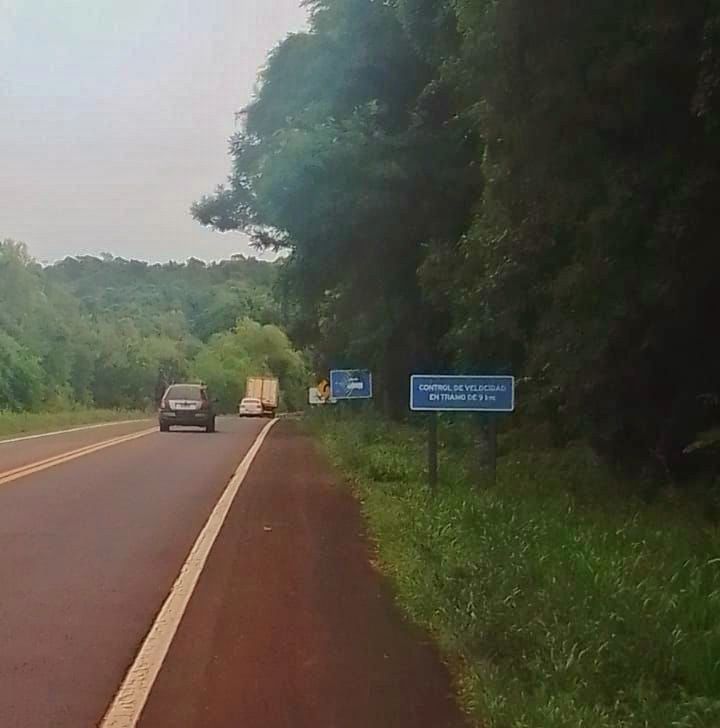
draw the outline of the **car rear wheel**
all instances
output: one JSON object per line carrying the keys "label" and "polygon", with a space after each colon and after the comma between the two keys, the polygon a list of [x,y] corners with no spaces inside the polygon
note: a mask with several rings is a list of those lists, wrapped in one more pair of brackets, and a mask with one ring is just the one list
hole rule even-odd
{"label": "car rear wheel", "polygon": [[170,426],[167,424],[161,423],[159,427],[161,433],[162,432],[169,432],[170,430]]}
{"label": "car rear wheel", "polygon": [[206,427],[206,432],[209,433],[214,433],[216,430],[215,424],[215,420],[213,419]]}

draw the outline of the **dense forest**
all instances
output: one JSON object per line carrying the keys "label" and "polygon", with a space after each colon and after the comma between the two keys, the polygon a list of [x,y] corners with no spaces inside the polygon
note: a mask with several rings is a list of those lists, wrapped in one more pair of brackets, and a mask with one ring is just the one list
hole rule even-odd
{"label": "dense forest", "polygon": [[154,405],[168,383],[188,378],[206,380],[227,411],[234,411],[248,374],[274,372],[282,378],[287,407],[299,407],[307,377],[305,355],[293,350],[288,339],[278,326],[280,314],[274,293],[278,265],[238,256],[231,260],[207,265],[199,260],[155,265],[108,256],[71,258],[43,268],[33,260],[24,245],[8,240],[0,243],[0,409],[22,411],[59,410],[77,406],[111,408],[142,408]]}
{"label": "dense forest", "polygon": [[714,237],[716,200],[720,171],[720,7],[715,3],[638,3],[453,0],[308,0],[310,29],[289,37],[271,53],[252,103],[243,110],[244,127],[231,141],[233,172],[226,184],[194,206],[195,218],[220,230],[245,230],[259,245],[291,251],[280,277],[293,339],[314,350],[318,369],[336,365],[368,366],[376,370],[385,408],[397,416],[407,410],[407,375],[414,371],[516,373],[521,415],[555,444],[582,437],[612,461],[674,477],[685,471],[686,453],[719,423],[720,343],[713,334],[720,252]]}

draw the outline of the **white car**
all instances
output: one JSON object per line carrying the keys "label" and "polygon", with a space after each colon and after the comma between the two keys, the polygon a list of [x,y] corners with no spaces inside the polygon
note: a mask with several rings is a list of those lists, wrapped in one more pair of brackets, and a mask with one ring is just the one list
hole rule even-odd
{"label": "white car", "polygon": [[243,417],[248,416],[264,416],[263,407],[260,399],[252,398],[245,398],[240,402],[239,409],[239,416]]}

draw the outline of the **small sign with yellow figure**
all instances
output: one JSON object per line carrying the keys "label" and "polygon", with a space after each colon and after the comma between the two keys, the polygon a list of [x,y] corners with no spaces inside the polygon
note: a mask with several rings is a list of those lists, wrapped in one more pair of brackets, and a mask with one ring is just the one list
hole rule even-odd
{"label": "small sign with yellow figure", "polygon": [[330,398],[330,385],[327,379],[323,379],[318,383],[317,388],[318,394],[320,398],[326,401]]}

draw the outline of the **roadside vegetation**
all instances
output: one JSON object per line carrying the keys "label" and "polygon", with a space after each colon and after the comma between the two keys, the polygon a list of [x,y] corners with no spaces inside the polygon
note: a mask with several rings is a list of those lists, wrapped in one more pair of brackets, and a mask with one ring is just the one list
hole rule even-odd
{"label": "roadside vegetation", "polygon": [[277,265],[241,257],[209,265],[197,260],[162,265],[105,257],[68,258],[50,266],[40,266],[23,244],[7,240],[0,242],[0,411],[24,414],[2,416],[6,422],[20,423],[25,413],[41,413],[49,423],[65,416],[70,422],[85,417],[88,410],[144,410],[154,408],[167,384],[184,379],[205,379],[228,411],[234,411],[247,375],[273,373],[281,378],[285,407],[298,408],[305,399],[306,356],[295,350],[281,329],[280,298],[276,293]]}
{"label": "roadside vegetation", "polygon": [[150,416],[147,412],[135,410],[114,410],[77,408],[55,412],[40,412],[42,413],[0,411],[0,439],[21,435],[27,435],[71,428],[77,426],[132,420],[140,420]]}
{"label": "roadside vegetation", "polygon": [[668,492],[648,503],[640,485],[619,479],[584,445],[555,449],[530,449],[519,432],[501,435],[497,485],[477,471],[471,432],[461,418],[441,426],[441,466],[437,495],[428,494],[425,475],[426,445],[423,430],[391,423],[373,414],[322,412],[309,417],[310,428],[320,437],[339,469],[351,480],[363,505],[382,570],[392,579],[399,603],[411,620],[433,633],[457,678],[463,705],[480,725],[493,728],[647,728],[658,726],[705,728],[720,725],[720,532],[692,497]]}

